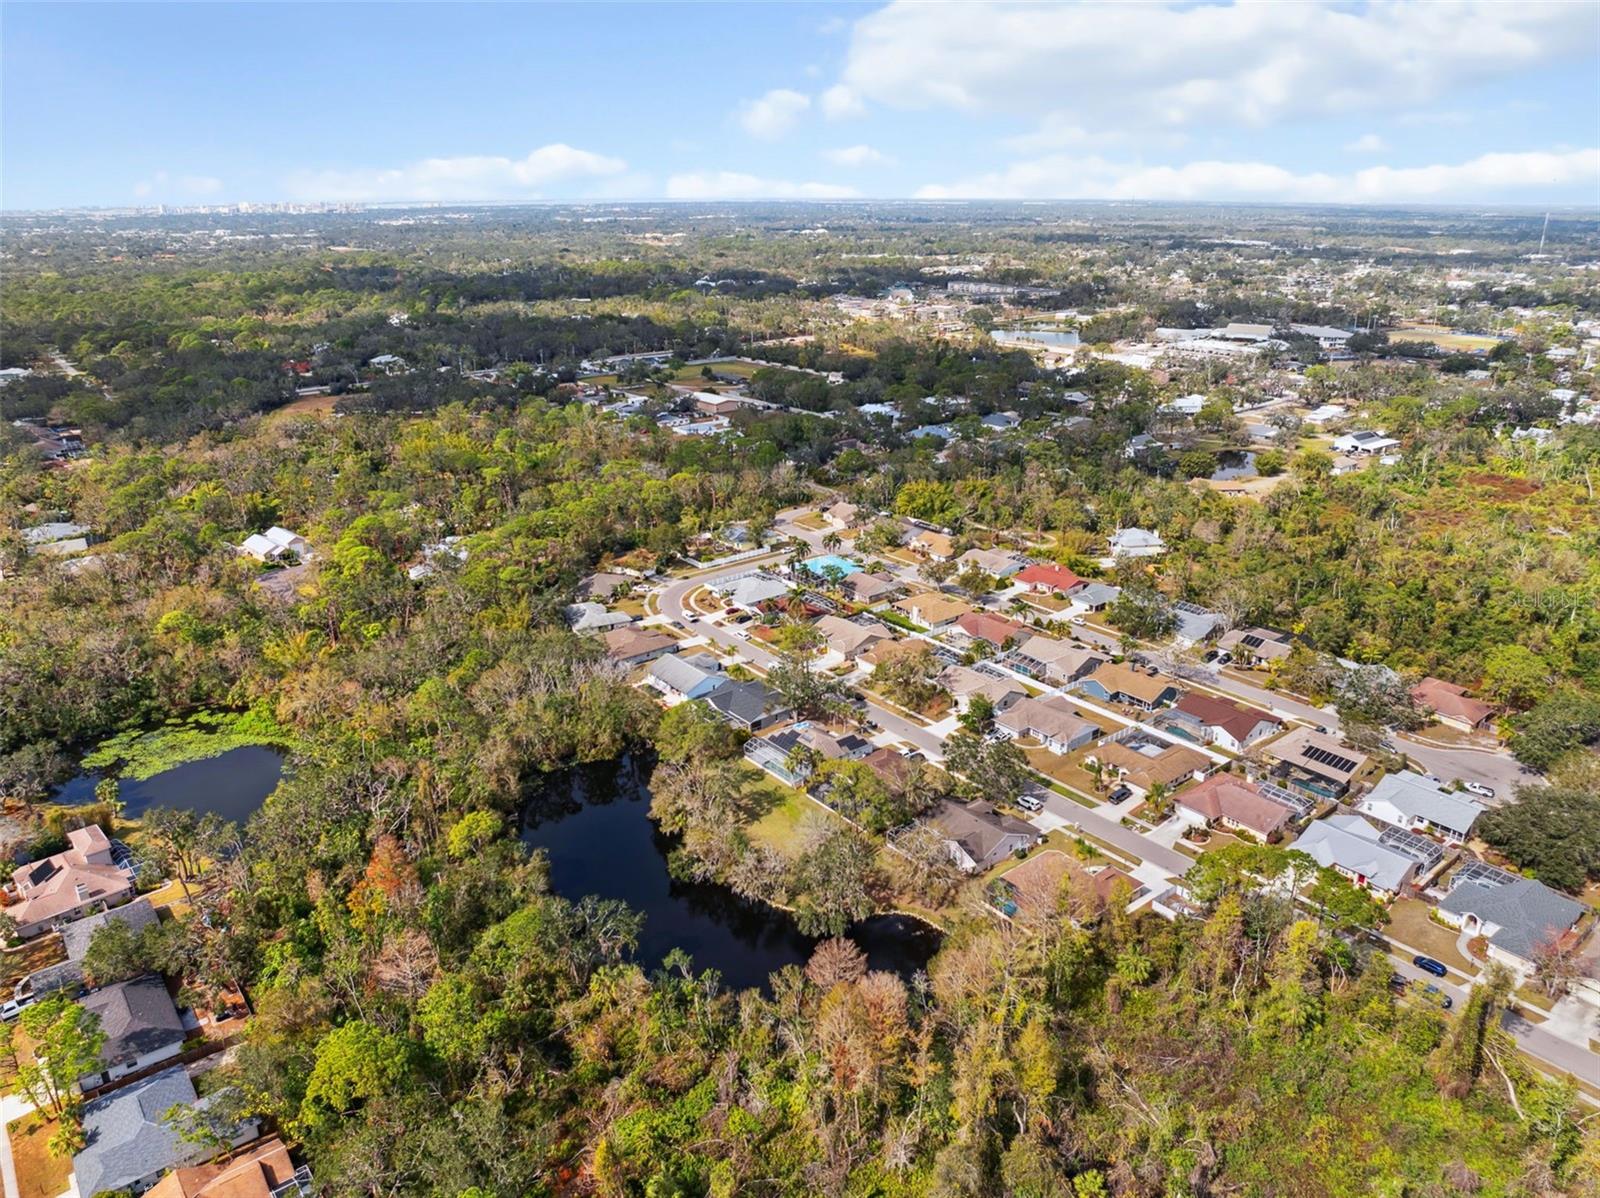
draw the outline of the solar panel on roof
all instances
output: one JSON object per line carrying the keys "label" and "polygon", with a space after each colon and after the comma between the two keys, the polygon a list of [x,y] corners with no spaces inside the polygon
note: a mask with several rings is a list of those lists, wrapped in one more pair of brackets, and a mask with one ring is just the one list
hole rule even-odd
{"label": "solar panel on roof", "polygon": [[1263,638],[1252,634],[1242,636],[1241,643],[1252,649],[1261,647],[1265,643]]}
{"label": "solar panel on roof", "polygon": [[1307,746],[1302,751],[1302,755],[1309,760],[1326,765],[1345,773],[1353,773],[1358,764],[1353,760],[1317,746]]}

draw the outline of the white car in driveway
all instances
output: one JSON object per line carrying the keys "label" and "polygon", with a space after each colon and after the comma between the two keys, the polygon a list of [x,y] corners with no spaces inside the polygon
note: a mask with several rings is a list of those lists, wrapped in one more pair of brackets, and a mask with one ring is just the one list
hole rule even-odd
{"label": "white car in driveway", "polygon": [[1462,782],[1462,789],[1474,795],[1487,799],[1492,799],[1496,797],[1496,791],[1490,786],[1474,781]]}

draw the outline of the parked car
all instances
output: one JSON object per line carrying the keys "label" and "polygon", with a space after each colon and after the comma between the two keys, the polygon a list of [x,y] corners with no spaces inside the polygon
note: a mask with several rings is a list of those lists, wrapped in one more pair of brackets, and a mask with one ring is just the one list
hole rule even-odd
{"label": "parked car", "polygon": [[0,1020],[8,1022],[16,1019],[25,1008],[32,1004],[36,999],[32,996],[10,1000],[0,1005]]}
{"label": "parked car", "polygon": [[1410,982],[1405,976],[1397,972],[1392,972],[1389,981],[1389,988],[1397,995],[1403,995],[1409,990]]}
{"label": "parked car", "polygon": [[1466,792],[1488,799],[1492,799],[1497,795],[1493,787],[1477,782],[1465,782],[1462,787]]}
{"label": "parked car", "polygon": [[1133,792],[1131,788],[1125,785],[1118,785],[1108,794],[1108,800],[1113,803],[1118,803],[1132,796]]}
{"label": "parked car", "polygon": [[1446,1011],[1453,1007],[1453,998],[1445,993],[1436,985],[1429,984],[1423,987],[1422,993],[1426,1000],[1433,1003]]}
{"label": "parked car", "polygon": [[1222,651],[1217,656],[1216,662],[1220,666],[1224,666],[1230,664],[1233,660],[1233,655],[1227,651]]}
{"label": "parked car", "polygon": [[1432,975],[1442,978],[1448,976],[1448,969],[1442,962],[1424,955],[1416,955],[1412,962],[1414,966]]}
{"label": "parked car", "polygon": [[1207,663],[1211,663],[1217,660],[1219,656],[1219,652],[1214,649],[1207,652],[1202,658],[1202,662]]}
{"label": "parked car", "polygon": [[1025,794],[1016,799],[1015,806],[1025,812],[1034,813],[1042,810],[1044,806],[1043,801],[1035,795]]}

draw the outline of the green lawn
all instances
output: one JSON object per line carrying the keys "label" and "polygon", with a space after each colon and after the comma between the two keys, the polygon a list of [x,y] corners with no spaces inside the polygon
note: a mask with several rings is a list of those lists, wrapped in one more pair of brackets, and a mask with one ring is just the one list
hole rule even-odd
{"label": "green lawn", "polygon": [[790,858],[797,857],[801,851],[802,831],[807,824],[817,818],[840,820],[837,815],[800,792],[781,784],[764,774],[752,778],[746,793],[762,813],[748,827],[747,832],[753,840],[769,845]]}

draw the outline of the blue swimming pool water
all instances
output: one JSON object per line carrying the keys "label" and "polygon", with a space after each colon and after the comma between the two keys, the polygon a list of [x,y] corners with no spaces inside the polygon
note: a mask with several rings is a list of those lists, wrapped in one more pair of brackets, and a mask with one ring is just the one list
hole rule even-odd
{"label": "blue swimming pool water", "polygon": [[864,568],[856,562],[836,554],[824,554],[808,559],[804,564],[807,570],[820,576],[823,570],[830,566],[834,566],[841,570],[846,576],[860,571]]}

